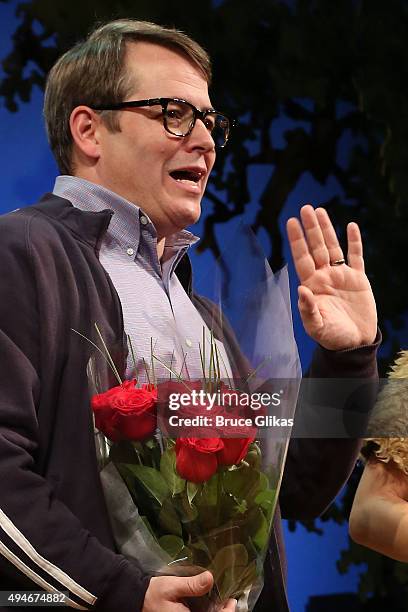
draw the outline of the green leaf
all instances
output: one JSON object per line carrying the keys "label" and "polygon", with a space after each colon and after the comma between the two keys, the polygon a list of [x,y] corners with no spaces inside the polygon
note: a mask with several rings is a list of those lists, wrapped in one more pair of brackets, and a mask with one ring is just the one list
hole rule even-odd
{"label": "green leaf", "polygon": [[210,552],[208,547],[204,540],[197,540],[197,541],[193,543],[189,546],[192,546],[190,547],[196,550],[200,550],[206,553],[208,557],[209,555],[210,557]]}
{"label": "green leaf", "polygon": [[176,469],[176,455],[174,449],[169,449],[163,453],[160,463],[160,471],[169,488],[172,495],[180,493],[184,490],[186,481],[179,476]]}
{"label": "green leaf", "polygon": [[180,501],[179,509],[180,519],[182,523],[188,523],[193,521],[197,518],[198,514],[198,510],[194,504],[190,502],[186,494],[183,494]]}
{"label": "green leaf", "polygon": [[264,472],[260,472],[259,481],[259,485],[260,491],[262,491],[268,489],[269,485],[269,480],[268,478]]}
{"label": "green leaf", "polygon": [[179,536],[182,536],[182,526],[176,511],[170,499],[165,499],[159,514],[159,523],[162,528],[165,532]]}
{"label": "green leaf", "polygon": [[189,504],[191,505],[193,500],[197,493],[199,489],[198,485],[195,483],[189,481],[188,483],[187,481],[187,495]]}
{"label": "green leaf", "polygon": [[223,472],[223,488],[226,493],[231,493],[236,499],[241,500],[245,499],[249,506],[254,504],[256,496],[268,486],[268,478],[262,473],[249,466],[242,465],[237,469],[230,470]]}
{"label": "green leaf", "polygon": [[131,463],[137,460],[137,455],[133,446],[129,441],[121,441],[113,444],[110,449],[110,458],[115,464],[120,463]]}
{"label": "green leaf", "polygon": [[238,579],[236,585],[240,592],[241,591],[245,590],[248,586],[252,585],[258,576],[257,566],[256,561],[252,561],[247,567]]}
{"label": "green leaf", "polygon": [[219,585],[217,584],[221,597],[222,601],[234,597],[238,598],[242,593],[243,591],[254,583],[258,576],[256,562],[254,561],[247,566],[235,565],[226,569]]}
{"label": "green leaf", "polygon": [[247,503],[245,499],[241,500],[237,500],[236,498],[236,512],[239,514],[244,514],[247,510]]}
{"label": "green leaf", "polygon": [[184,545],[182,538],[174,535],[166,535],[159,538],[159,543],[161,547],[165,550],[172,559],[176,559],[179,555],[180,551],[183,549]]}
{"label": "green leaf", "polygon": [[249,520],[249,525],[251,532],[251,538],[253,543],[257,549],[261,552],[263,552],[268,542],[269,534],[268,523],[261,509],[259,508],[253,508]]}
{"label": "green leaf", "polygon": [[221,476],[217,473],[212,476],[210,480],[204,483],[203,486],[200,498],[200,502],[202,501],[203,505],[213,506],[217,505],[218,496],[219,478]]}
{"label": "green leaf", "polygon": [[131,493],[133,498],[134,496],[134,488],[135,490],[134,483],[134,476],[127,467],[127,464],[117,463],[116,466],[127,487]]}
{"label": "green leaf", "polygon": [[267,514],[269,518],[271,514],[273,509],[276,495],[276,491],[271,489],[267,489],[262,491],[256,496],[255,501]]}
{"label": "green leaf", "polygon": [[169,488],[160,472],[153,468],[134,464],[124,464],[124,466],[143,486],[154,498],[161,506],[164,501],[170,494]]}
{"label": "green leaf", "polygon": [[[243,544],[233,544],[222,548],[217,552],[212,563],[208,568],[212,573],[214,577],[214,581],[218,589],[222,601],[229,596],[228,591],[232,586],[230,582],[225,580],[225,576],[227,571],[231,572],[233,570],[235,577],[243,573],[247,567],[248,561],[248,554],[246,548]],[[235,583],[233,586],[235,591]]]}
{"label": "green leaf", "polygon": [[187,546],[183,546],[178,555],[178,559],[184,564],[193,562],[193,554],[192,550],[188,547]]}
{"label": "green leaf", "polygon": [[208,567],[212,558],[211,552],[205,542],[201,540],[197,540],[199,541],[189,544],[189,546],[192,552],[192,560],[194,565],[198,565],[202,567]]}

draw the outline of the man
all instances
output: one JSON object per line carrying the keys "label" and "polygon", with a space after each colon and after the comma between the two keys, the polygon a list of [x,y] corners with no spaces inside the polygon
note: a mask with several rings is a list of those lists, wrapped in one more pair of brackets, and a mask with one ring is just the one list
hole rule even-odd
{"label": "man", "polygon": [[[51,146],[64,176],[57,179],[53,194],[46,195],[39,204],[2,217],[0,224],[2,250],[0,261],[2,295],[0,307],[1,392],[0,399],[0,568],[2,589],[68,590],[71,608],[130,612],[175,612],[187,609],[182,598],[201,595],[209,590],[213,581],[209,572],[193,578],[151,577],[116,552],[98,476],[85,370],[91,351],[71,330],[79,330],[90,338],[94,322],[98,322],[108,346],[123,345],[124,330],[134,338],[141,355],[148,355],[152,336],[167,351],[175,320],[193,354],[197,356],[203,321],[207,324],[205,309],[197,310],[191,300],[191,271],[185,254],[194,237],[183,229],[198,220],[202,195],[215,160],[215,139],[228,139],[229,119],[213,110],[208,92],[210,65],[206,53],[185,35],[147,23],[123,20],[104,25],[60,59],[49,74],[44,112]],[[310,373],[315,376],[375,377],[376,313],[372,293],[364,271],[360,234],[355,223],[348,227],[349,254],[347,266],[326,211],[305,206],[301,213],[303,228],[297,219],[289,220],[288,233],[300,281],[299,306],[306,330],[320,344]],[[281,496],[281,507],[287,516],[302,518],[316,516],[325,509],[350,474],[359,447],[356,441],[299,440],[291,442]],[[255,610],[259,612],[287,610],[279,517],[278,511],[265,565],[265,587]],[[330,479],[324,467],[332,458]],[[225,611],[234,609],[235,602],[226,603]]]}

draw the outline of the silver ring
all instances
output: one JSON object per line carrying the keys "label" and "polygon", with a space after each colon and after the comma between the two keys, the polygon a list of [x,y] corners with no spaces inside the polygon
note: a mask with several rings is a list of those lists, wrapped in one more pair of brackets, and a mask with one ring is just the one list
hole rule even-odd
{"label": "silver ring", "polygon": [[346,263],[345,259],[339,259],[329,263],[332,266],[338,266],[342,265]]}

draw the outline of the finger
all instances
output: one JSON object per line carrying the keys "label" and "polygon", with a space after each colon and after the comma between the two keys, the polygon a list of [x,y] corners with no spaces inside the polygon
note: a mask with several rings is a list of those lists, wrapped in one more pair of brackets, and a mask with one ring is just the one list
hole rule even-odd
{"label": "finger", "polygon": [[185,577],[172,577],[172,581],[166,585],[166,594],[169,599],[177,600],[183,597],[196,597],[204,595],[212,588],[213,582],[213,577],[209,570],[195,576]]}
{"label": "finger", "polygon": [[308,279],[315,271],[315,262],[310,254],[300,222],[295,218],[290,218],[287,223],[287,234],[297,274],[301,283]]}
{"label": "finger", "polygon": [[161,612],[190,612],[190,608],[186,605],[180,602],[174,602],[161,599],[157,599],[155,603],[146,607],[146,605],[142,608],[142,612],[157,612],[158,609]]}
{"label": "finger", "polygon": [[168,604],[167,601],[165,605],[160,605],[160,612],[190,612],[190,608],[182,603],[178,602],[177,603],[173,602],[169,602]]}
{"label": "finger", "polygon": [[157,612],[158,608],[162,612],[189,612],[189,607],[183,603],[182,598],[175,597],[174,593],[177,588],[177,582],[184,579],[172,576],[159,576],[157,577],[152,577],[145,596],[142,612]]}
{"label": "finger", "polygon": [[338,241],[337,235],[335,231],[327,211],[323,208],[320,207],[315,210],[322,232],[323,236],[329,255],[329,261],[334,262],[339,260],[344,259],[343,252]]}
{"label": "finger", "polygon": [[300,214],[309,250],[314,260],[317,269],[329,264],[330,260],[328,251],[316,212],[311,205],[301,207]]}
{"label": "finger", "polygon": [[298,297],[299,295],[298,305],[302,320],[307,331],[316,330],[320,328],[322,324],[322,318],[312,291],[308,288],[302,285],[298,286]]}
{"label": "finger", "polygon": [[236,611],[237,603],[238,603],[236,599],[229,599],[226,603],[222,609],[222,612],[234,612]]}
{"label": "finger", "polygon": [[347,228],[348,250],[348,262],[349,266],[355,269],[360,271],[364,271],[363,249],[361,235],[358,225],[353,222],[348,224]]}

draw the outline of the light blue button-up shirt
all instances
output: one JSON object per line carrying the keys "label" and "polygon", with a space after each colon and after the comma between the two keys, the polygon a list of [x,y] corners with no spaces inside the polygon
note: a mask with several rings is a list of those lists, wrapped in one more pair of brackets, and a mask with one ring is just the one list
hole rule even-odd
{"label": "light blue button-up shirt", "polygon": [[[160,261],[157,254],[157,233],[151,220],[139,207],[101,186],[73,176],[61,176],[56,179],[53,193],[68,200],[76,207],[82,210],[96,212],[109,209],[114,213],[101,245],[99,257],[102,265],[110,277],[118,293],[122,306],[125,330],[131,340],[136,363],[136,369],[130,351],[128,357],[126,378],[136,377],[141,382],[147,382],[146,366],[152,379],[151,353],[160,360],[153,359],[155,378],[168,380],[170,374],[162,362],[186,379],[194,379],[203,377],[200,353],[203,342],[203,328],[205,336],[207,363],[210,353],[210,332],[174,272],[180,260],[190,246],[200,240],[186,229],[166,238],[163,256]],[[222,377],[232,377],[226,353],[222,344],[216,341],[219,352]]]}

